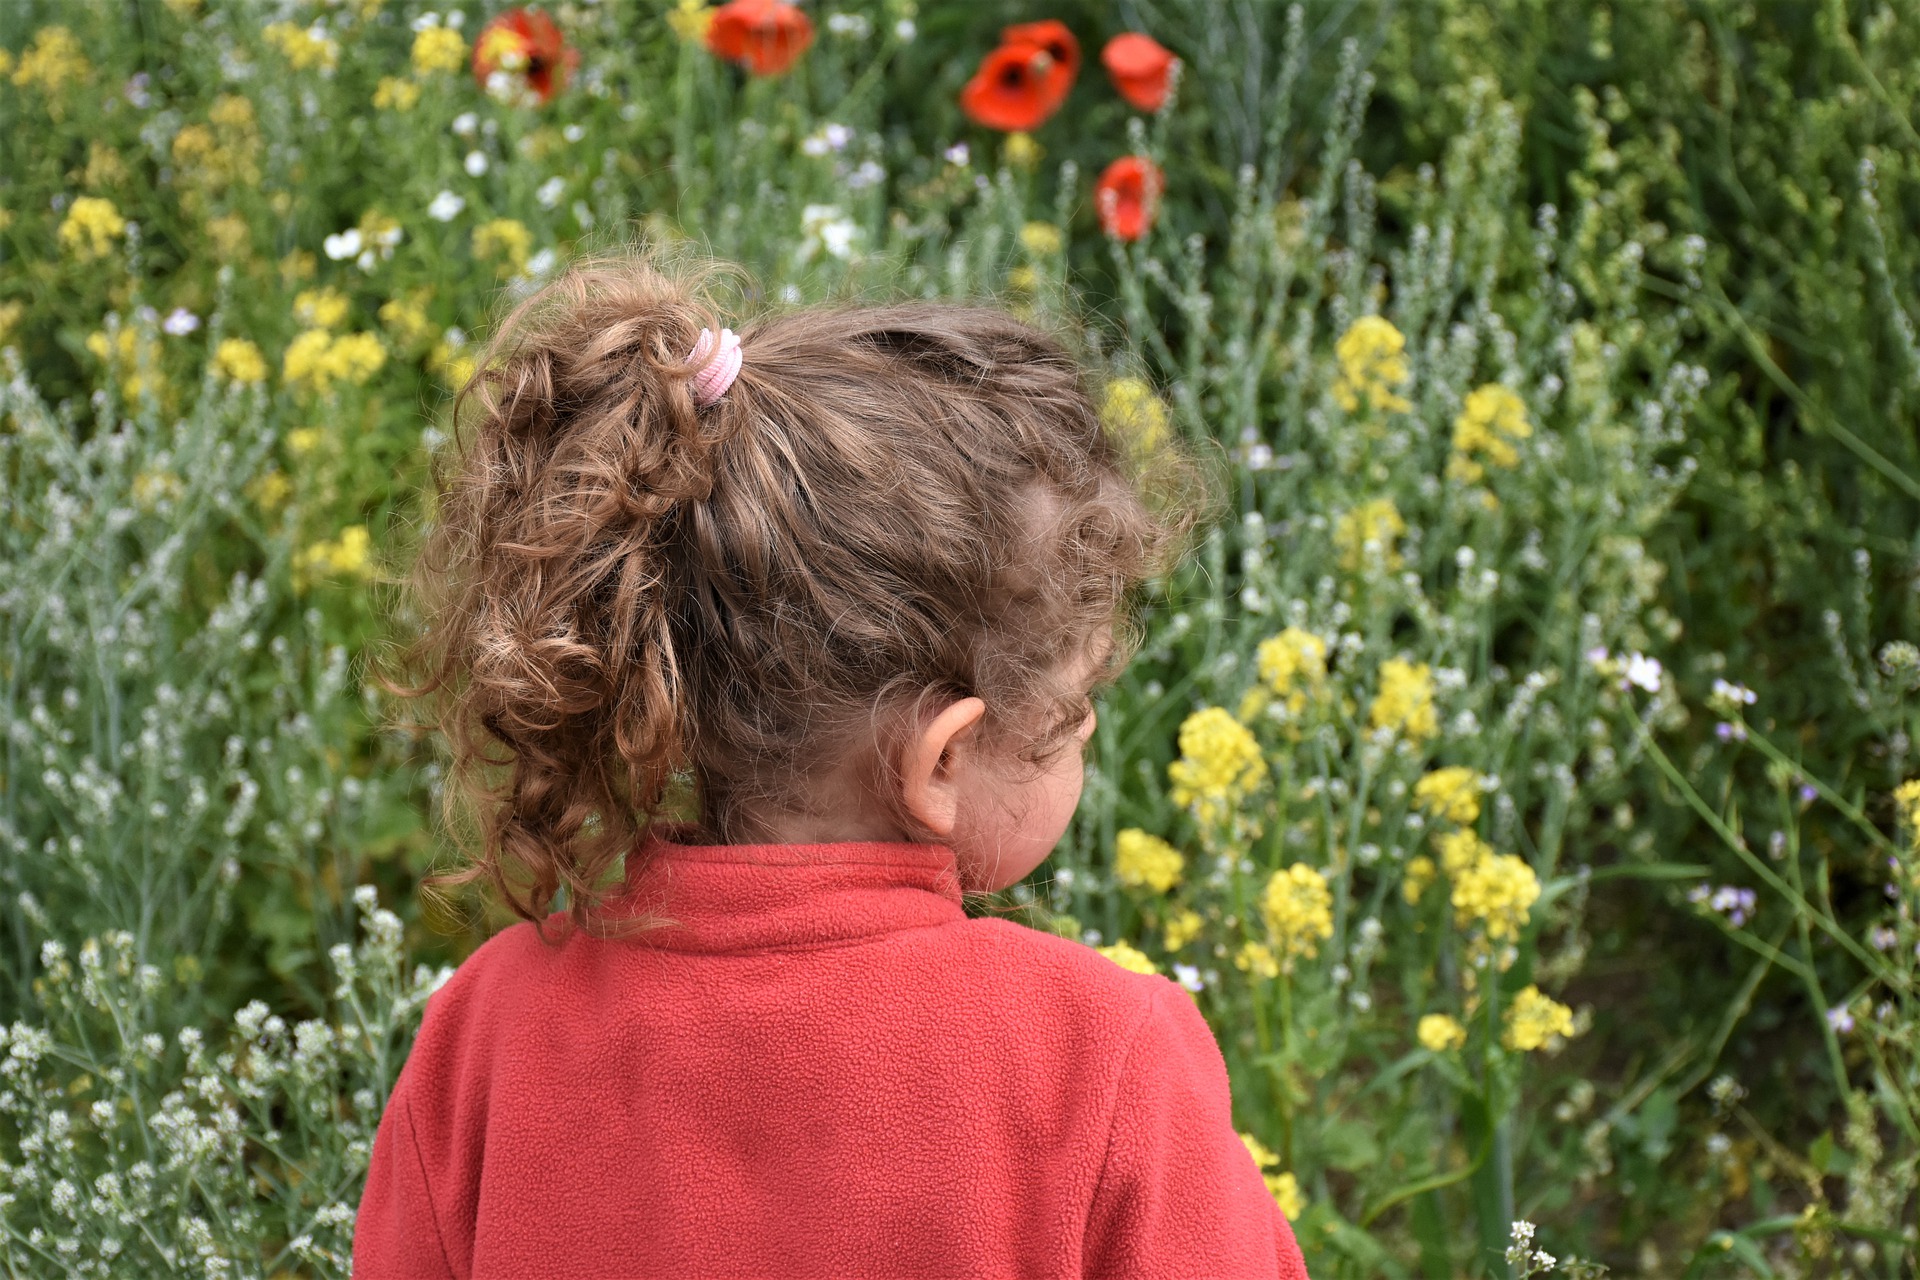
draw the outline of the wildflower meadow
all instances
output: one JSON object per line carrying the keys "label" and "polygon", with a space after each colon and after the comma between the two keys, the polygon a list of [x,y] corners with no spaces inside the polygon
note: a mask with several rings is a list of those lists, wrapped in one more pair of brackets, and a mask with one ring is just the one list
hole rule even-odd
{"label": "wildflower meadow", "polygon": [[741,311],[847,296],[989,299],[1068,337],[1096,373],[1107,428],[1142,455],[1179,440],[1207,474],[1214,508],[1190,558],[1142,601],[1138,658],[1102,701],[1082,808],[1057,854],[992,908],[1178,982],[1216,1030],[1242,1135],[1319,1277],[1912,1277],[1920,1259],[1920,286],[1920,9],[1910,0],[1822,2],[1039,0],[569,0],[539,8],[466,0],[20,0],[0,16],[0,746],[0,1254],[9,1275],[344,1276],[371,1137],[428,995],[507,916],[495,902],[419,889],[458,853],[439,815],[439,750],[406,730],[376,675],[401,626],[393,587],[426,519],[422,486],[489,322],[581,252],[631,241],[695,246],[747,265]]}

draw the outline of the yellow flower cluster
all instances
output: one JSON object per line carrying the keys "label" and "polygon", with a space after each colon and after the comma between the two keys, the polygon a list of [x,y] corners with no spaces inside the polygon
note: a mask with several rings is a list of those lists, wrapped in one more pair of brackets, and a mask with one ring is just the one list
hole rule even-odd
{"label": "yellow flower cluster", "polygon": [[1123,377],[1112,380],[1106,387],[1101,410],[1101,421],[1110,434],[1135,452],[1149,452],[1158,446],[1165,437],[1168,422],[1166,408],[1149,384],[1139,378]]}
{"label": "yellow flower cluster", "polygon": [[372,100],[373,106],[378,110],[403,112],[410,111],[418,102],[422,94],[422,88],[417,82],[401,77],[385,76],[378,81]]}
{"label": "yellow flower cluster", "polygon": [[1324,873],[1304,863],[1297,862],[1271,876],[1262,898],[1261,911],[1289,971],[1295,958],[1316,956],[1318,942],[1332,936],[1331,894]]}
{"label": "yellow flower cluster", "polygon": [[1280,697],[1289,715],[1297,718],[1305,710],[1309,691],[1316,690],[1326,677],[1326,643],[1317,636],[1300,628],[1291,626],[1260,643],[1255,654],[1257,671],[1263,687],[1251,690],[1241,709],[1241,720],[1248,720],[1266,707],[1268,694]]}
{"label": "yellow flower cluster", "polygon": [[164,396],[168,382],[159,368],[159,354],[151,342],[143,343],[137,330],[131,326],[122,326],[111,341],[103,330],[90,333],[85,342],[88,351],[112,369],[119,382],[123,396],[129,400],[137,399],[150,390],[158,398]]}
{"label": "yellow flower cluster", "polygon": [[1268,1173],[1281,1162],[1279,1156],[1249,1133],[1241,1132],[1240,1136],[1251,1157],[1262,1173],[1263,1180],[1284,1216],[1291,1221],[1299,1217],[1304,1208],[1304,1198],[1299,1189],[1297,1178],[1290,1172]]}
{"label": "yellow flower cluster", "polygon": [[378,312],[379,319],[403,350],[416,352],[428,346],[435,339],[435,330],[426,312],[426,304],[431,294],[425,290],[419,290],[405,297],[396,297],[381,305]]}
{"label": "yellow flower cluster", "polygon": [[1121,884],[1133,887],[1146,887],[1160,893],[1167,893],[1178,882],[1184,865],[1184,858],[1167,842],[1142,830],[1129,828],[1118,832],[1115,843],[1115,876]]}
{"label": "yellow flower cluster", "polygon": [[1407,525],[1390,498],[1379,498],[1364,503],[1343,513],[1337,520],[1333,536],[1341,567],[1348,572],[1357,573],[1375,562],[1388,571],[1398,569],[1404,563],[1395,544],[1398,537],[1406,532]]}
{"label": "yellow flower cluster", "polygon": [[1530,984],[1515,995],[1505,1015],[1505,1033],[1503,1041],[1509,1049],[1532,1051],[1542,1048],[1555,1038],[1573,1036],[1574,1026],[1571,1009],[1540,992],[1537,986]]}
{"label": "yellow flower cluster", "polygon": [[184,487],[179,477],[170,471],[149,469],[141,472],[134,479],[131,490],[135,502],[143,509],[150,510],[161,504],[177,500],[184,492]]}
{"label": "yellow flower cluster", "polygon": [[264,381],[267,374],[267,365],[257,346],[248,340],[236,338],[228,338],[221,341],[215,351],[212,362],[214,371],[220,376],[235,383],[256,384]]}
{"label": "yellow flower cluster", "polygon": [[250,185],[259,182],[258,158],[261,146],[254,106],[248,98],[240,95],[224,95],[216,100],[209,112],[209,124],[186,124],[175,136],[170,150],[178,173],[188,185],[216,192],[232,185]]}
{"label": "yellow flower cluster", "polygon": [[683,40],[695,44],[703,44],[715,10],[700,0],[678,0],[678,4],[667,16],[668,23]]}
{"label": "yellow flower cluster", "polygon": [[1252,972],[1261,977],[1272,979],[1280,975],[1280,966],[1271,949],[1261,942],[1245,942],[1234,955],[1235,967],[1244,972]]}
{"label": "yellow flower cluster", "polygon": [[1465,1044],[1467,1037],[1465,1029],[1452,1016],[1445,1014],[1426,1014],[1417,1023],[1416,1038],[1423,1047],[1436,1053],[1457,1049]]}
{"label": "yellow flower cluster", "polygon": [[1183,908],[1176,911],[1167,919],[1164,929],[1163,945],[1168,952],[1179,952],[1202,932],[1205,923],[1199,913],[1191,909]]}
{"label": "yellow flower cluster", "polygon": [[61,245],[82,260],[98,259],[112,251],[114,240],[125,233],[126,223],[109,199],[81,195],[73,200],[57,232]]}
{"label": "yellow flower cluster", "polygon": [[38,88],[50,95],[58,93],[69,83],[83,81],[91,75],[91,68],[80,43],[70,30],[64,26],[52,25],[36,31],[32,44],[20,54],[11,76],[13,84],[21,88]]}
{"label": "yellow flower cluster", "polygon": [[297,581],[318,575],[366,577],[371,573],[371,552],[370,535],[364,525],[345,528],[336,540],[321,540],[294,554],[292,566]]}
{"label": "yellow flower cluster", "polygon": [[1268,775],[1268,767],[1252,734],[1222,707],[1207,707],[1188,716],[1178,732],[1181,757],[1169,766],[1173,802],[1183,807],[1192,806],[1203,821],[1223,820],[1230,808],[1262,783]]}
{"label": "yellow flower cluster", "polygon": [[1517,856],[1497,854],[1468,828],[1437,837],[1442,866],[1453,883],[1451,902],[1456,912],[1456,922],[1462,929],[1481,921],[1490,940],[1514,939],[1524,927],[1541,890],[1537,876],[1526,862]]}
{"label": "yellow flower cluster", "polygon": [[1124,969],[1141,974],[1155,974],[1159,972],[1152,959],[1123,940],[1110,945],[1096,948],[1099,953],[1107,957]]}
{"label": "yellow flower cluster", "polygon": [[324,329],[314,328],[299,334],[289,346],[283,358],[282,378],[290,385],[305,387],[322,394],[328,392],[336,381],[362,385],[385,364],[386,353],[376,335],[365,332],[349,333],[336,337]]}
{"label": "yellow flower cluster", "polygon": [[1409,905],[1418,905],[1425,892],[1437,878],[1437,866],[1431,858],[1422,855],[1411,858],[1407,863],[1403,878],[1402,893],[1405,900]]}
{"label": "yellow flower cluster", "polygon": [[477,226],[472,233],[472,251],[475,258],[484,261],[499,261],[498,272],[501,276],[517,275],[524,271],[530,256],[532,241],[531,232],[519,221],[512,219],[495,219]]}
{"label": "yellow flower cluster", "polygon": [[440,72],[458,72],[467,65],[467,46],[456,30],[443,26],[430,26],[418,32],[412,44],[411,63],[416,73],[424,76]]}
{"label": "yellow flower cluster", "polygon": [[1007,135],[1002,146],[1002,156],[1013,169],[1030,170],[1045,156],[1045,149],[1026,131],[1016,131]]}
{"label": "yellow flower cluster", "polygon": [[1503,468],[1511,468],[1518,464],[1519,456],[1511,441],[1530,437],[1533,429],[1526,416],[1526,406],[1518,395],[1500,384],[1487,384],[1470,393],[1453,425],[1453,452],[1448,468],[1449,477],[1468,483],[1478,482],[1485,474],[1483,462]]}
{"label": "yellow flower cluster", "polygon": [[1051,256],[1060,253],[1063,243],[1062,234],[1059,227],[1051,223],[1040,221],[1028,221],[1022,228],[1019,236],[1022,246],[1031,254],[1038,256]]}
{"label": "yellow flower cluster", "polygon": [[324,34],[324,29],[318,26],[304,29],[292,23],[276,22],[262,29],[261,34],[266,43],[278,50],[294,70],[320,69],[329,72],[338,64],[340,46]]}
{"label": "yellow flower cluster", "polygon": [[1404,354],[1405,338],[1389,321],[1377,316],[1366,316],[1355,321],[1337,342],[1335,352],[1341,371],[1333,386],[1333,395],[1342,409],[1352,413],[1364,402],[1377,411],[1403,412],[1411,408],[1410,403],[1393,390],[1407,382],[1409,371]]}
{"label": "yellow flower cluster", "polygon": [[1920,848],[1920,777],[1902,783],[1893,793],[1894,800],[1899,807],[1900,815],[1908,827],[1916,848]]}
{"label": "yellow flower cluster", "polygon": [[1478,777],[1474,770],[1460,766],[1449,766],[1428,772],[1414,785],[1414,803],[1431,815],[1461,824],[1473,823],[1480,814]]}
{"label": "yellow flower cluster", "polygon": [[304,290],[295,296],[293,313],[296,320],[310,328],[331,329],[338,327],[348,316],[351,303],[345,294],[330,286],[316,289]]}
{"label": "yellow flower cluster", "polygon": [[1434,690],[1430,667],[1426,663],[1413,664],[1400,659],[1387,659],[1380,668],[1380,689],[1370,706],[1369,719],[1373,728],[1390,730],[1414,742],[1426,741],[1438,733],[1437,715],[1434,704]]}

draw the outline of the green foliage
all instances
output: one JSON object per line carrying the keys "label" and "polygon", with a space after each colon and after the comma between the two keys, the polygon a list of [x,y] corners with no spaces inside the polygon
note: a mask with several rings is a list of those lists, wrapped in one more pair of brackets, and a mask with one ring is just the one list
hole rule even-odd
{"label": "green foliage", "polygon": [[[1023,152],[964,123],[954,95],[1003,22],[1050,16],[1023,7],[850,4],[788,76],[747,78],[641,6],[559,5],[582,62],[572,85],[543,108],[496,103],[460,69],[415,69],[417,4],[293,5],[284,30],[249,6],[142,0],[129,22],[81,22],[61,6],[0,12],[0,220],[0,771],[0,1011],[11,1020],[0,1114],[11,1266],[86,1275],[110,1237],[145,1270],[339,1272],[370,1131],[434,976],[401,955],[458,960],[498,918],[425,909],[410,889],[438,856],[432,752],[382,729],[388,707],[372,679],[385,577],[404,561],[446,401],[490,320],[582,251],[632,235],[694,243],[749,266],[744,307],[883,293],[997,300],[1072,337],[1110,393],[1114,430],[1187,439],[1218,478],[1224,513],[1183,573],[1154,586],[1140,658],[1103,704],[1084,803],[1068,842],[1006,906],[1186,986],[1218,1032],[1243,1130],[1320,1275],[1600,1274],[1600,1262],[1545,1261],[1516,1218],[1624,1273],[1901,1275],[1915,1257],[1915,802],[1893,797],[1912,766],[1916,557],[1915,31],[1911,4],[1202,3],[1061,6],[1087,57],[1074,97]],[[1172,108],[1133,118],[1100,77],[1099,42],[1126,28],[1151,31],[1186,62]],[[1154,232],[1130,246],[1100,236],[1088,179],[1126,151],[1155,156],[1169,181]],[[379,883],[407,923],[348,892]]]}

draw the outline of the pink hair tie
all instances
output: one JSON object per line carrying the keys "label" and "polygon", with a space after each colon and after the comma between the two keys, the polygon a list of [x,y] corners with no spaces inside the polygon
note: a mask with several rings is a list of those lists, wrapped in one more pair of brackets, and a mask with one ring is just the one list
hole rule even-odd
{"label": "pink hair tie", "polygon": [[691,391],[697,406],[704,408],[716,402],[734,382],[742,366],[743,359],[739,338],[731,329],[723,328],[717,340],[710,329],[703,328],[688,361],[691,365],[702,366],[691,380]]}

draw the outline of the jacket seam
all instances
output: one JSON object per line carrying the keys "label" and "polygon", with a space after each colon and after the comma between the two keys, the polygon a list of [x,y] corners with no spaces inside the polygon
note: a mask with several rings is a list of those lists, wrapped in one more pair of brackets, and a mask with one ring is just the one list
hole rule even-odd
{"label": "jacket seam", "polygon": [[451,1277],[455,1274],[447,1248],[444,1233],[417,1138],[417,1131],[411,1113],[410,1099],[404,1094],[398,1098],[407,1132],[408,1143],[413,1155],[428,1213],[429,1219],[432,1223],[445,1274]]}
{"label": "jacket seam", "polygon": [[1145,1008],[1129,1035],[1127,1048],[1109,1086],[1108,1129],[1100,1170],[1089,1198],[1080,1236],[1080,1271],[1084,1276],[1086,1264],[1086,1244],[1094,1208],[1098,1202],[1111,1166],[1120,1099],[1120,1086],[1126,1075],[1146,1027],[1156,1012],[1162,993],[1161,986],[1155,985],[1150,992]]}
{"label": "jacket seam", "polygon": [[675,946],[670,944],[646,942],[643,937],[632,940],[634,945],[648,947],[654,950],[687,955],[739,956],[835,950],[874,943],[902,934],[963,924],[971,918],[963,918],[920,925],[908,925],[842,940],[739,948],[704,948]]}

